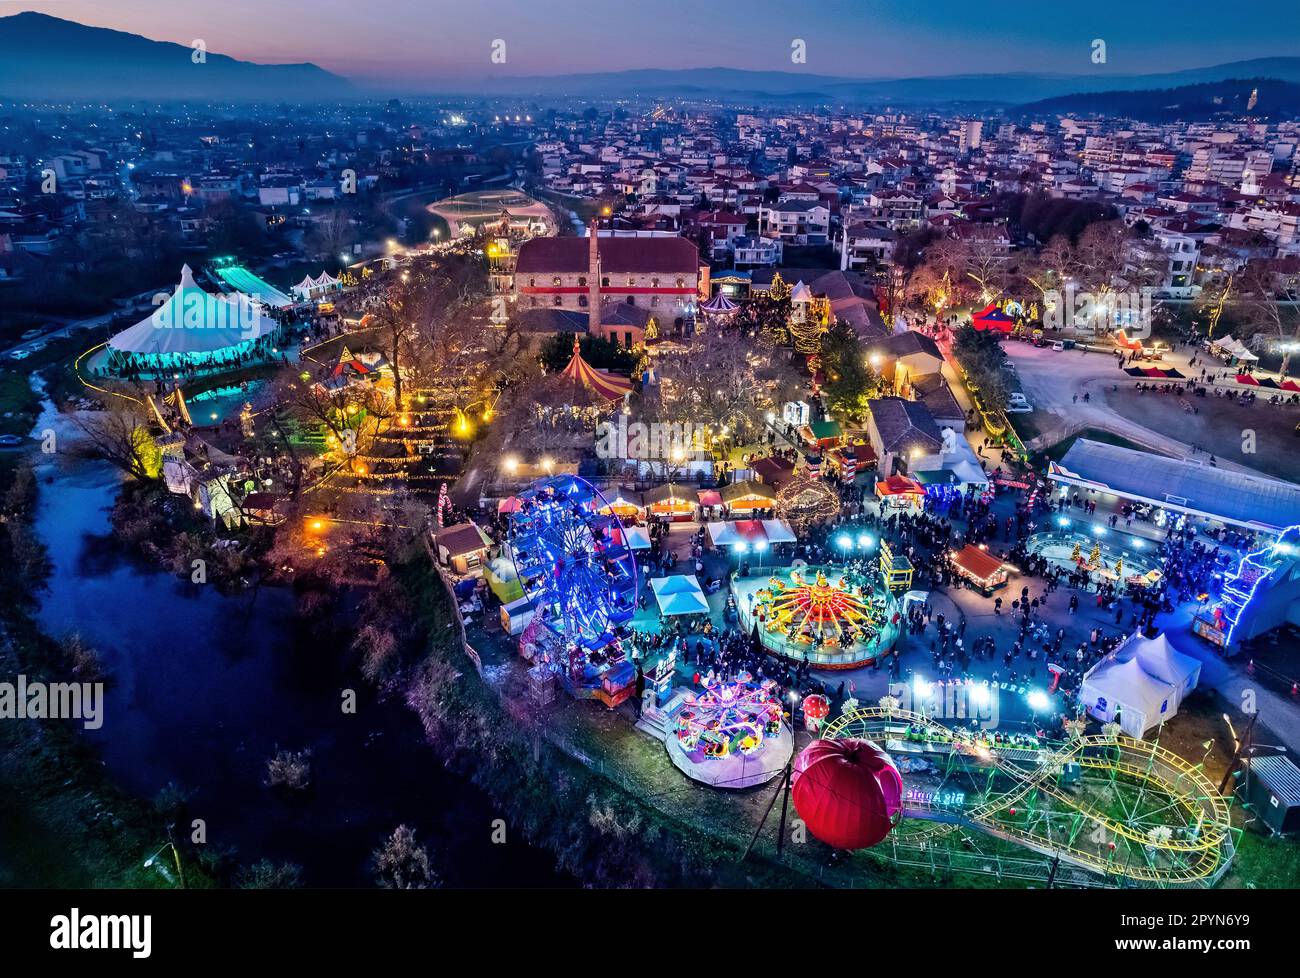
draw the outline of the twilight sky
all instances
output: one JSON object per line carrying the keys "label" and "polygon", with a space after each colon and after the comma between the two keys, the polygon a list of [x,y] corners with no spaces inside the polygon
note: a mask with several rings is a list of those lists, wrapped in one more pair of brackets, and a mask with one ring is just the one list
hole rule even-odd
{"label": "twilight sky", "polygon": [[[1239,6],[1219,0],[1180,0],[1176,4],[1123,0],[848,0],[489,0],[29,0],[0,0],[0,16],[27,10],[185,44],[202,37],[211,51],[260,62],[311,61],[362,82],[410,85],[499,74],[522,75],[647,68],[727,67],[867,77],[1035,71],[1070,74],[1103,71],[1125,74],[1175,70],[1264,56],[1300,55],[1300,4],[1293,0],[1257,0]],[[1091,64],[1089,44],[1095,37],[1107,41],[1108,59],[1104,67]],[[507,41],[507,63],[495,66],[488,58],[495,38]],[[790,63],[793,38],[807,41],[807,65]]]}

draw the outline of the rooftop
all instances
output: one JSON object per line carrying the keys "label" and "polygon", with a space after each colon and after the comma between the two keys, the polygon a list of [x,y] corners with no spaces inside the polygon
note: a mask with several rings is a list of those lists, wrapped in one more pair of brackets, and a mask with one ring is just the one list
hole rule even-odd
{"label": "rooftop", "polygon": [[1050,464],[1049,478],[1220,520],[1237,526],[1279,534],[1289,526],[1300,525],[1300,487],[1289,483],[1175,458],[1170,458],[1080,438],[1059,462]]}

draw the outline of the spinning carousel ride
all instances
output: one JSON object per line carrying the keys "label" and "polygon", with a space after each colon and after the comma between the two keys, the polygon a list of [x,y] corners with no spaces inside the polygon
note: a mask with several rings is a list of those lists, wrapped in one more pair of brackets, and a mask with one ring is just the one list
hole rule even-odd
{"label": "spinning carousel ride", "polygon": [[635,684],[635,669],[626,659],[618,633],[633,618],[639,581],[634,556],[626,544],[622,524],[610,510],[609,503],[593,485],[575,476],[565,475],[542,480],[518,495],[518,502],[509,518],[507,543],[522,588],[554,641],[541,642],[535,634],[521,651],[552,665],[567,690],[576,696],[600,699],[612,707],[627,698]]}
{"label": "spinning carousel ride", "polygon": [[791,568],[785,576],[772,576],[764,582],[751,580],[735,580],[732,587],[740,592],[742,623],[746,630],[757,630],[760,641],[769,650],[784,657],[808,661],[816,668],[832,669],[851,668],[870,662],[891,649],[899,634],[900,613],[894,596],[867,576],[838,569],[813,567]]}
{"label": "spinning carousel ride", "polygon": [[752,754],[762,749],[766,738],[780,732],[782,709],[775,691],[775,681],[770,679],[756,684],[749,673],[742,672],[733,683],[713,683],[700,695],[689,694],[686,699],[686,707],[677,716],[677,739],[684,749],[705,758],[724,758],[735,752]]}
{"label": "spinning carousel ride", "polygon": [[665,741],[670,757],[676,766],[693,779],[716,787],[739,788],[763,783],[780,774],[793,753],[793,735],[785,722],[774,679],[757,682],[748,672],[740,672],[733,681],[710,682],[702,693],[688,692],[675,719],[675,735],[670,734]]}

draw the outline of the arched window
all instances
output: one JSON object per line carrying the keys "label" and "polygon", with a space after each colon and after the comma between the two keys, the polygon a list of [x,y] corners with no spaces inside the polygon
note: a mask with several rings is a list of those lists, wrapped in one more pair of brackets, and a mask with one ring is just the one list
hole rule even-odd
{"label": "arched window", "polygon": [[587,284],[587,280],[585,276],[579,276],[578,281],[578,285],[581,287],[585,287]]}

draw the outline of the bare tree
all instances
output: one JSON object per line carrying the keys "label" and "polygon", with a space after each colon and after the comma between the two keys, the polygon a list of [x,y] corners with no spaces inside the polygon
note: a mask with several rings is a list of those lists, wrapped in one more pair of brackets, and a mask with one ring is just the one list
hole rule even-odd
{"label": "bare tree", "polygon": [[115,400],[106,411],[90,414],[79,412],[71,415],[73,422],[86,438],[84,450],[91,456],[108,461],[132,477],[143,482],[158,482],[161,476],[161,451],[149,429],[149,421],[142,410]]}

